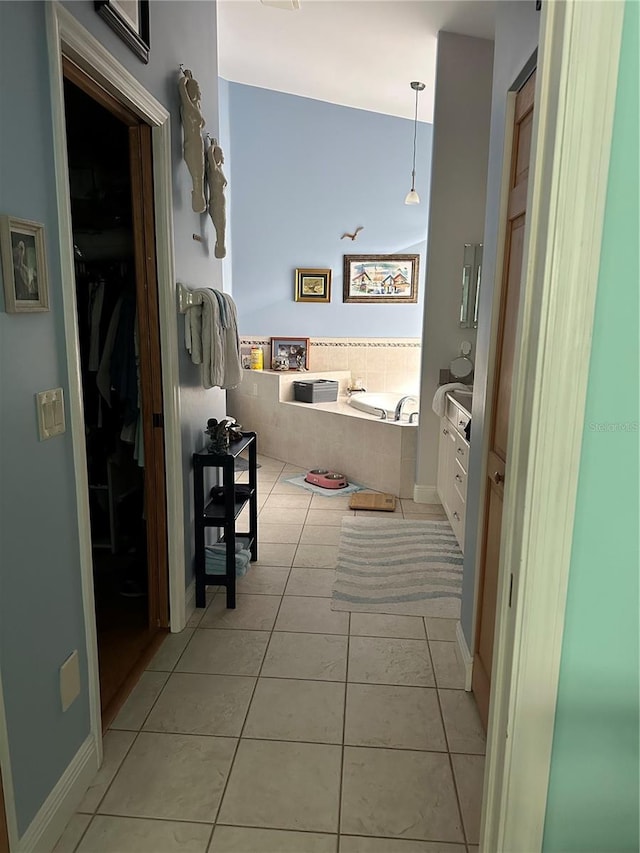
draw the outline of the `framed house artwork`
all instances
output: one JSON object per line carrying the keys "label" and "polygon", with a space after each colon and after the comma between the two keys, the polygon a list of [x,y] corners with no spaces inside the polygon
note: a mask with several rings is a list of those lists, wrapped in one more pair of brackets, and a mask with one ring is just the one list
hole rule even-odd
{"label": "framed house artwork", "polygon": [[10,216],[0,216],[0,247],[5,298],[5,310],[10,313],[49,311],[49,301],[44,234],[44,225],[31,221],[18,219]]}
{"label": "framed house artwork", "polygon": [[397,255],[344,255],[343,303],[378,303],[393,304],[416,303],[418,290],[419,255],[415,254]]}

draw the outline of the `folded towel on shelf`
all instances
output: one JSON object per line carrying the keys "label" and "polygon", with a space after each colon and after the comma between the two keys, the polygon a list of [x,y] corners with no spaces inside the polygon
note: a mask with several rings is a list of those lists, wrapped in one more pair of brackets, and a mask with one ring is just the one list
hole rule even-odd
{"label": "folded towel on shelf", "polygon": [[458,382],[448,383],[438,387],[435,393],[432,404],[432,408],[434,412],[438,417],[442,417],[445,415],[446,405],[446,393],[457,390],[469,390],[469,386],[463,384]]}
{"label": "folded towel on shelf", "polygon": [[[205,549],[205,572],[210,575],[223,574],[226,572],[226,547],[223,543],[222,545],[208,546]],[[251,558],[251,552],[236,543],[235,564],[236,576],[241,577],[246,574],[250,564]]]}

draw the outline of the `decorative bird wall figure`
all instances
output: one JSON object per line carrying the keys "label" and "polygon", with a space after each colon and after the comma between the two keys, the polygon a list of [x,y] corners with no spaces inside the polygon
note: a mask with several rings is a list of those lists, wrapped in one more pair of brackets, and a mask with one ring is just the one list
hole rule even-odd
{"label": "decorative bird wall figure", "polygon": [[357,238],[358,234],[362,229],[363,231],[363,226],[358,226],[353,233],[347,233],[345,232],[340,239],[344,239],[346,237],[350,238],[354,242]]}

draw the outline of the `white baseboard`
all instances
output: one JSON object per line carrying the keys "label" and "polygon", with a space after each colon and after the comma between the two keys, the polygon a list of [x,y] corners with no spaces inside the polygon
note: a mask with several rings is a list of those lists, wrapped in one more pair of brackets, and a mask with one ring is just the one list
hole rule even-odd
{"label": "white baseboard", "polygon": [[465,690],[470,693],[472,686],[472,680],[473,658],[468,648],[462,628],[461,623],[457,621],[456,630],[456,636],[458,649],[465,671]]}
{"label": "white baseboard", "polygon": [[[195,577],[187,587],[185,594],[185,625],[188,623],[196,608],[195,596],[196,590]],[[173,624],[172,629],[173,631]]]}
{"label": "white baseboard", "polygon": [[414,487],[414,494],[413,499],[415,503],[436,504],[441,504],[441,501],[439,497],[435,486],[416,485]]}
{"label": "white baseboard", "polygon": [[50,853],[76,810],[99,768],[95,739],[90,734],[78,751],[53,789],[18,843],[16,853]]}

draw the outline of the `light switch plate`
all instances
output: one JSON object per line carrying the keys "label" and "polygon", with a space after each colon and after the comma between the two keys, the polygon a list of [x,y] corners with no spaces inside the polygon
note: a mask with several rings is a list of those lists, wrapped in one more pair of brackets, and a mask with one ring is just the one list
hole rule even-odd
{"label": "light switch plate", "polygon": [[60,693],[63,712],[67,710],[76,699],[80,693],[80,678],[78,653],[75,649],[60,668]]}
{"label": "light switch plate", "polygon": [[41,441],[48,439],[65,432],[65,420],[63,388],[57,388],[37,393],[36,397],[39,437]]}

